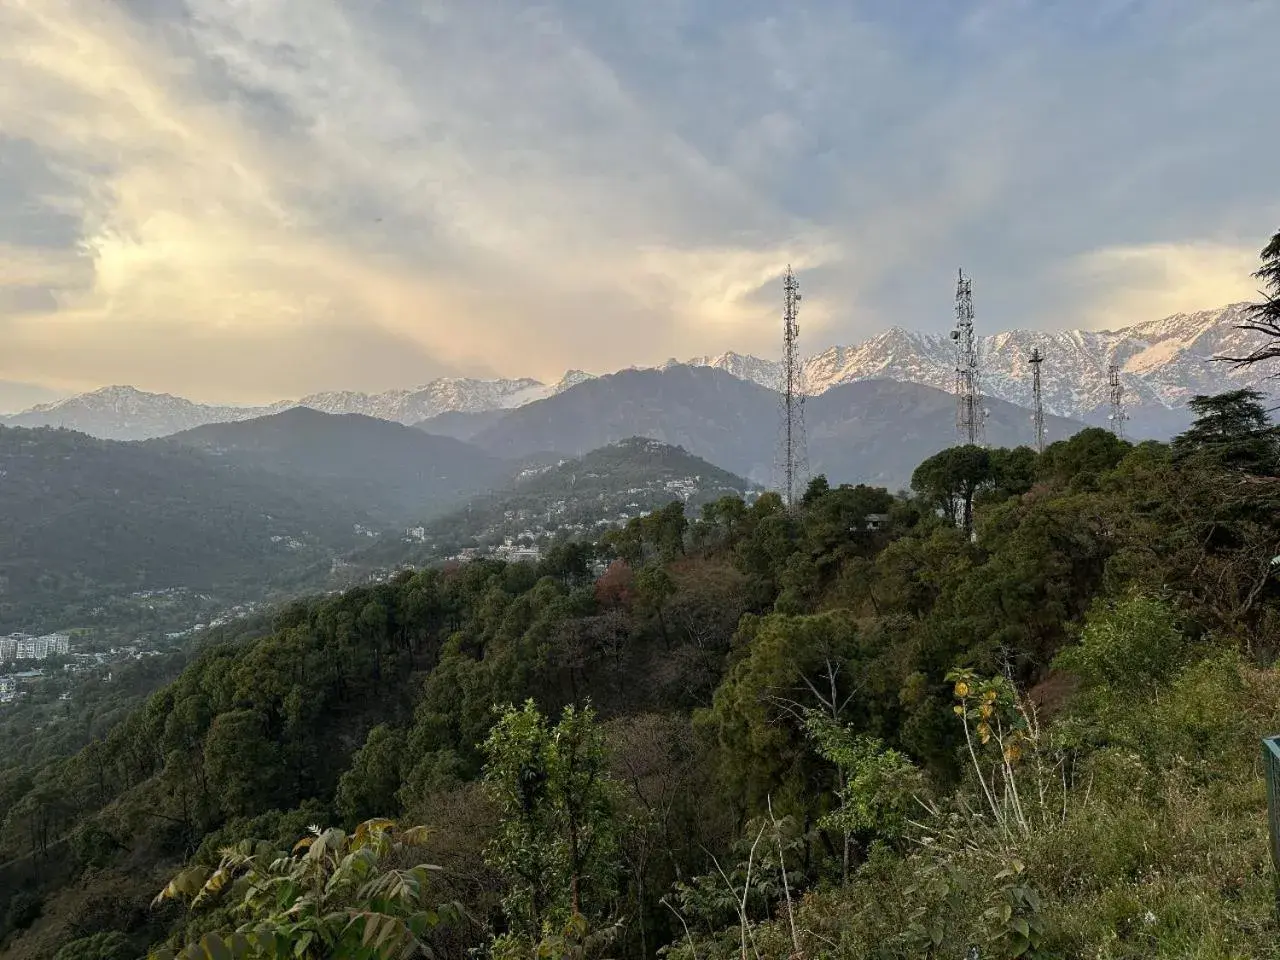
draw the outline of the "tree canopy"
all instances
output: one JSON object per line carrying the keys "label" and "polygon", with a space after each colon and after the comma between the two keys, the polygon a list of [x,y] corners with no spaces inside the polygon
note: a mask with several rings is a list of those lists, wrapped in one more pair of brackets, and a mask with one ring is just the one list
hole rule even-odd
{"label": "tree canopy", "polygon": [[1133,445],[1090,429],[1041,453],[958,447],[920,464],[911,494],[815,481],[795,511],[774,495],[713,500],[691,516],[678,501],[598,542],[567,544],[537,565],[486,560],[400,573],[388,582],[298,601],[194,654],[181,674],[82,739],[0,760],[0,932],[6,953],[18,958],[194,950],[212,956],[394,956],[409,949],[438,956],[672,958],[966,956],[1187,956],[1212,943],[1222,957],[1267,955],[1280,935],[1269,872],[1265,804],[1256,769],[1258,731],[1280,729],[1280,488],[1270,417],[1247,392],[1197,400],[1195,424],[1174,443]]}

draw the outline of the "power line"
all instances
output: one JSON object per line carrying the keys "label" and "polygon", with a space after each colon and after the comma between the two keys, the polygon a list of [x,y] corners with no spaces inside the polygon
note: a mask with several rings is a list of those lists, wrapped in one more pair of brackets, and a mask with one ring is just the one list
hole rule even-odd
{"label": "power line", "polygon": [[778,469],[781,492],[786,505],[791,508],[798,503],[808,482],[807,446],[804,419],[805,386],[802,362],[798,352],[798,304],[802,300],[798,282],[789,264],[784,277],[784,346],[779,388],[781,399],[781,433]]}
{"label": "power line", "polygon": [[978,351],[974,330],[974,311],[972,295],[972,282],[960,269],[957,284],[955,308],[957,323],[950,336],[956,344],[956,369],[957,427],[962,443],[985,446],[985,424],[986,412],[982,404]]}
{"label": "power line", "polygon": [[1032,365],[1033,377],[1033,419],[1035,435],[1035,446],[1038,453],[1043,453],[1045,446],[1045,426],[1042,393],[1041,365],[1045,359],[1038,347],[1033,349],[1027,362]]}

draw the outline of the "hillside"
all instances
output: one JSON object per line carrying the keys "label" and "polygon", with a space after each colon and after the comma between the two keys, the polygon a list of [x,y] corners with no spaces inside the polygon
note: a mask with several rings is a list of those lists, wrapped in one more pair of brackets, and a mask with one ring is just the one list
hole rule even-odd
{"label": "hillside", "polygon": [[753,489],[749,482],[677,447],[635,436],[572,459],[530,457],[505,488],[474,498],[466,507],[424,524],[398,546],[389,540],[352,558],[358,563],[379,560],[384,564],[449,556],[462,549],[495,546],[508,542],[542,546],[565,537],[594,538],[604,530],[625,524],[629,519],[681,501],[692,516],[704,505],[726,496],[744,497]]}
{"label": "hillside", "polygon": [[[629,371],[599,378],[560,395],[519,408],[475,435],[472,442],[499,456],[514,457],[550,449],[569,456],[631,436],[643,436],[683,447],[693,454],[766,486],[771,482],[778,441],[778,406],[775,392],[715,369],[670,365],[663,370]],[[894,488],[905,486],[916,463],[956,442],[953,399],[949,394],[921,385],[884,380],[844,384],[806,401],[808,455],[812,472],[825,472],[833,483],[878,483]],[[1030,411],[994,400],[989,403],[988,439],[992,444],[1013,446],[1034,442]],[[1048,439],[1061,439],[1084,425],[1059,418],[1047,418]]]}
{"label": "hillside", "polygon": [[[366,942],[411,923],[432,957],[616,957],[620,960],[832,957],[841,960],[915,960],[920,957],[1269,958],[1279,937],[1258,736],[1280,729],[1280,584],[1269,563],[1280,531],[1280,444],[1257,403],[1230,398],[1172,445],[1131,445],[1091,428],[1036,455],[956,452],[908,498],[865,487],[813,488],[794,512],[773,495],[720,501],[695,519],[662,509],[593,544],[564,545],[535,565],[486,560],[404,572],[390,581],[297,603],[201,652],[178,677],[81,750],[33,749],[22,764],[0,759],[0,948],[7,960],[138,955],[218,935],[190,953],[217,956],[236,922],[267,930],[276,953],[306,956],[317,901],[332,911],[325,929],[355,956],[402,956]],[[636,441],[585,459],[615,472],[641,460],[686,464],[688,455]],[[215,882],[208,909],[189,902],[216,866],[262,883]],[[974,497],[973,538],[939,515],[960,496]],[[223,851],[250,839],[263,854],[249,864]],[[385,818],[428,829],[384,837]],[[279,882],[333,873],[335,883]],[[167,907],[151,903],[174,877]]]}
{"label": "hillside", "polygon": [[32,625],[38,617],[59,616],[109,594],[179,586],[207,589],[258,583],[324,560],[357,542],[352,526],[372,522],[366,513],[328,500],[311,486],[217,460],[193,450],[98,440],[69,430],[0,428],[0,633]]}
{"label": "hillside", "polygon": [[476,448],[449,437],[433,435],[393,422],[357,414],[334,415],[300,407],[275,414],[232,424],[212,424],[149,443],[186,446],[240,464],[257,467],[323,491],[327,497],[393,525],[425,519],[507,479],[511,468]]}
{"label": "hillside", "polygon": [[415,428],[434,435],[451,437],[464,441],[470,441],[482,430],[500,421],[509,411],[499,409],[483,411],[448,411],[419,421],[413,424]]}
{"label": "hillside", "polygon": [[[867,380],[835,387],[806,402],[806,423],[811,473],[824,473],[834,482],[867,483],[896,490],[907,486],[915,466],[931,455],[957,443],[954,396],[928,387],[889,380]],[[1031,410],[987,398],[986,442],[993,447],[1031,446],[1035,442]],[[1083,423],[1052,416],[1045,416],[1046,440],[1050,443],[1070,437],[1084,427]]]}
{"label": "hillside", "polygon": [[521,407],[475,435],[472,442],[496,455],[511,458],[551,450],[573,458],[632,436],[642,436],[684,449],[732,472],[758,481],[762,464],[768,464],[778,411],[774,392],[717,370],[677,366],[662,370],[631,370],[597,378],[553,397]]}

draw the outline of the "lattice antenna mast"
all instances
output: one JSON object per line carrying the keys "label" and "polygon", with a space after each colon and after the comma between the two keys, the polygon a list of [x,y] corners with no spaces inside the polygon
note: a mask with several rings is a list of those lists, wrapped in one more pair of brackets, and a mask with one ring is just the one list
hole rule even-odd
{"label": "lattice antenna mast", "polygon": [[1123,385],[1120,378],[1120,367],[1113,363],[1108,366],[1108,375],[1110,410],[1109,418],[1112,433],[1119,438],[1123,439],[1125,434],[1124,423],[1128,418],[1124,405],[1124,394]]}
{"label": "lattice antenna mast", "polygon": [[1041,368],[1044,358],[1038,348],[1033,348],[1028,363],[1032,366],[1033,376],[1033,419],[1035,435],[1035,446],[1038,453],[1043,453],[1045,446],[1045,425],[1042,392]]}
{"label": "lattice antenna mast", "polygon": [[781,492],[785,503],[789,508],[798,504],[808,482],[807,447],[804,420],[805,385],[801,358],[798,352],[798,305],[801,299],[798,282],[789,264],[784,277],[784,347],[779,389],[782,404],[779,467]]}
{"label": "lattice antenna mast", "polygon": [[962,443],[985,445],[985,422],[986,412],[982,405],[977,344],[974,332],[974,313],[971,280],[960,271],[958,277],[955,306],[957,322],[951,336],[956,345],[956,371],[957,427]]}

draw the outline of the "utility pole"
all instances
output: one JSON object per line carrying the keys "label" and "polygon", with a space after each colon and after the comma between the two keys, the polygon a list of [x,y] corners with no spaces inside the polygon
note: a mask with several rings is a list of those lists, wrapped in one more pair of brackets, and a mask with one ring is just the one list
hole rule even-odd
{"label": "utility pole", "polygon": [[1108,375],[1110,410],[1109,418],[1112,433],[1120,439],[1124,439],[1124,423],[1128,418],[1124,408],[1124,394],[1123,387],[1120,377],[1120,368],[1117,364],[1113,363],[1108,366]]}
{"label": "utility pole", "polygon": [[957,323],[950,336],[956,344],[956,369],[957,427],[962,443],[981,446],[985,445],[985,424],[986,412],[982,405],[977,344],[974,332],[974,312],[972,294],[972,281],[959,270],[955,308]]}
{"label": "utility pole", "polygon": [[1037,347],[1033,349],[1027,363],[1032,365],[1033,377],[1033,418],[1035,434],[1035,446],[1038,453],[1043,453],[1045,446],[1045,427],[1042,394],[1041,365],[1045,359]]}
{"label": "utility pole", "polygon": [[798,504],[808,481],[807,447],[804,420],[805,387],[802,361],[798,352],[798,305],[801,299],[798,281],[788,264],[784,278],[784,346],[779,388],[781,399],[781,428],[780,447],[777,466],[782,497],[787,507],[792,508]]}

